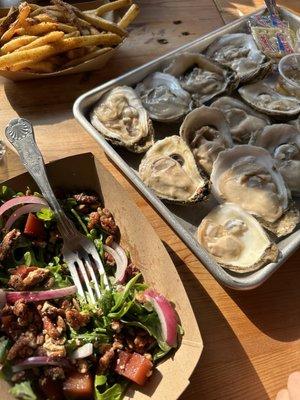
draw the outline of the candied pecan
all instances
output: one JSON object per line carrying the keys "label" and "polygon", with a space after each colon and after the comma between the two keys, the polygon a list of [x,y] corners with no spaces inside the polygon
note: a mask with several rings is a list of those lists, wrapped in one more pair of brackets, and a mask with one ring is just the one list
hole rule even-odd
{"label": "candied pecan", "polygon": [[112,255],[109,253],[105,251],[104,254],[104,258],[105,262],[108,266],[112,267],[116,265],[116,263]]}
{"label": "candied pecan", "polygon": [[33,304],[27,303],[23,300],[17,300],[12,309],[13,313],[17,318],[17,321],[20,326],[25,327],[30,327],[30,330],[39,330],[41,327],[41,319],[38,313],[36,308]]}
{"label": "candied pecan", "polygon": [[42,318],[45,335],[47,333],[49,337],[54,338],[52,339],[57,339],[61,337],[66,328],[65,323],[62,317],[58,315],[56,323],[52,321],[49,317],[45,315]]}
{"label": "candied pecan", "polygon": [[65,344],[66,340],[63,336],[63,338],[56,339],[52,338],[47,334],[45,336],[45,341],[43,345],[43,349],[45,350],[48,357],[65,357],[66,355],[66,351]]}
{"label": "candied pecan", "polygon": [[1,327],[5,334],[5,335],[14,340],[15,340],[19,337],[22,332],[22,328],[21,327],[18,323],[17,318],[14,314],[13,311],[13,306],[5,305],[1,312]]}
{"label": "candied pecan", "polygon": [[53,379],[51,380],[63,380],[65,379],[65,375],[64,370],[62,367],[58,366],[50,366],[44,368],[44,373],[46,377],[49,377]]}
{"label": "candied pecan", "polygon": [[85,193],[81,193],[73,195],[74,199],[80,204],[91,205],[99,204],[99,200],[97,196],[93,195],[89,195]]}
{"label": "candied pecan", "polygon": [[59,314],[59,309],[47,301],[45,301],[40,310],[40,314],[43,316],[47,316],[51,318],[51,319],[56,318]]}
{"label": "candied pecan", "polygon": [[123,325],[120,321],[112,321],[111,326],[111,328],[115,331],[117,332],[115,333],[120,333],[121,329],[122,329]]}
{"label": "candied pecan", "polygon": [[83,359],[80,359],[76,361],[76,367],[78,371],[78,372],[83,373],[83,374],[88,372],[89,368],[89,365],[87,361]]}
{"label": "candied pecan", "polygon": [[[20,291],[30,289],[42,283],[49,277],[50,273],[50,271],[44,268],[39,268],[35,267],[35,269],[30,271],[27,276],[23,278],[23,277],[17,274],[11,276],[9,280],[8,285],[13,288]],[[34,267],[29,267],[27,268],[31,269]]]}
{"label": "candied pecan", "polygon": [[66,319],[69,324],[73,329],[77,330],[85,326],[86,326],[90,319],[90,318],[89,314],[83,312],[79,312],[79,311],[73,308],[71,309],[66,310]]}
{"label": "candied pecan", "polygon": [[33,355],[34,351],[37,347],[36,335],[35,335],[31,332],[26,331],[28,332],[26,332],[22,334],[21,335],[13,345],[8,352],[7,356],[7,360],[12,360],[16,358],[25,358],[29,357]]}
{"label": "candied pecan", "polygon": [[88,227],[90,230],[96,227],[100,227],[104,230],[110,235],[114,235],[113,236],[117,235],[118,231],[118,226],[117,226],[113,217],[109,210],[105,208],[102,209],[99,207],[96,212],[92,212],[89,216]]}
{"label": "candied pecan", "polygon": [[134,276],[140,273],[140,271],[138,267],[136,266],[131,262],[130,262],[127,267],[126,272],[126,278],[129,279]]}
{"label": "candied pecan", "polygon": [[99,362],[99,368],[98,373],[103,373],[107,370],[115,356],[115,352],[112,346],[109,350],[105,351],[105,353],[100,357]]}
{"label": "candied pecan", "polygon": [[3,261],[10,253],[12,246],[14,242],[21,234],[19,230],[15,229],[13,229],[5,235],[0,246],[0,261]]}
{"label": "candied pecan", "polygon": [[154,338],[150,336],[147,332],[141,329],[136,332],[134,336],[129,335],[127,336],[126,337],[127,346],[132,350],[137,352],[143,354],[154,344],[155,340]]}

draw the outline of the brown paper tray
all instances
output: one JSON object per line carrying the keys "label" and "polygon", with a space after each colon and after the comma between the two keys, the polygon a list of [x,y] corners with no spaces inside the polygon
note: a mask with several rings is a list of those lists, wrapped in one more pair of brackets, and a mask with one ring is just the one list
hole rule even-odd
{"label": "brown paper tray", "polygon": [[[175,400],[180,396],[189,383],[189,379],[198,362],[203,349],[203,345],[200,332],[187,295],[174,265],[161,241],[150,224],[122,187],[108,171],[95,159],[91,153],[86,153],[61,159],[47,165],[47,173],[52,187],[70,189],[87,189],[96,190],[102,198],[106,207],[112,211],[120,228],[122,242],[130,252],[135,264],[139,265],[146,282],[163,294],[174,303],[185,333],[180,346],[174,355],[160,364],[146,386],[137,390],[132,385],[127,394],[126,399],[144,400],[150,398],[154,400]],[[37,189],[28,173],[24,173],[2,183],[22,191],[27,185],[34,189]],[[8,392],[9,385],[5,381],[0,381],[1,399],[10,400],[15,400]]]}
{"label": "brown paper tray", "polygon": [[[68,68],[60,71],[49,73],[36,73],[16,71],[8,71],[0,70],[0,75],[8,79],[16,81],[45,78],[68,75],[78,73],[97,70],[105,66],[106,64],[115,53],[122,45],[126,39],[126,37],[121,44],[110,50],[92,59],[73,67]],[[92,9],[98,7],[103,4],[107,3],[107,0],[96,0],[96,1],[74,4],[74,5],[82,10],[87,10]],[[114,13],[112,12],[108,14],[107,18],[111,21],[115,19]],[[6,14],[8,10],[6,9],[0,9],[0,17]]]}

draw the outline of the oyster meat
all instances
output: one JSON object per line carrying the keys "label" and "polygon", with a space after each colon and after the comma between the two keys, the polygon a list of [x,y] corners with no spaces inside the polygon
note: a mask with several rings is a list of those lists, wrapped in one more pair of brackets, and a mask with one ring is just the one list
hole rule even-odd
{"label": "oyster meat", "polygon": [[152,124],[140,100],[132,88],[125,86],[118,86],[103,95],[94,107],[90,115],[90,119],[93,126],[108,140],[114,144],[124,147],[133,152],[138,153],[144,152],[154,143],[154,133]]}
{"label": "oyster meat", "polygon": [[230,69],[223,66],[211,60],[200,54],[194,53],[182,53],[175,57],[169,65],[163,71],[174,76],[178,79],[183,89],[191,93],[194,105],[197,107],[226,91],[230,91],[236,88],[238,82],[236,78],[236,74]]}
{"label": "oyster meat", "polygon": [[289,198],[289,194],[282,176],[277,169],[274,161],[268,151],[262,148],[250,145],[239,145],[221,152],[214,163],[211,178],[213,195],[221,202],[232,202],[238,204],[248,212],[256,216],[263,225],[278,236],[283,236],[293,231],[296,225],[299,221],[299,211],[290,206]]}
{"label": "oyster meat", "polygon": [[236,73],[241,82],[247,82],[259,76],[261,78],[267,74],[270,70],[272,65],[269,59],[258,49],[254,40],[250,34],[242,33],[235,33],[231,34],[227,34],[223,35],[209,46],[206,51],[207,56],[216,60],[221,64],[231,67]]}
{"label": "oyster meat", "polygon": [[200,173],[196,165],[193,155],[184,141],[178,136],[171,136],[161,140],[157,141],[148,151],[140,163],[139,172],[140,177],[145,184],[154,191],[157,196],[163,199],[180,204],[195,202],[206,196],[208,182]]}
{"label": "oyster meat", "polygon": [[274,77],[269,78],[252,84],[245,85],[238,89],[238,91],[243,100],[252,107],[262,113],[272,116],[291,117],[300,113],[300,102],[294,97],[285,95],[277,91]]}
{"label": "oyster meat", "polygon": [[227,121],[228,122],[233,140],[238,144],[244,144],[248,143],[252,135],[262,130],[266,126],[270,124],[270,120],[267,116],[256,111],[244,103],[234,98],[225,96],[218,99],[211,104],[211,107],[217,108],[223,112]]}
{"label": "oyster meat", "polygon": [[180,128],[180,135],[187,144],[191,150],[199,167],[205,170],[208,175],[211,173],[213,163],[221,151],[232,146],[233,145],[229,127],[222,112],[217,109],[203,106],[195,109],[186,116]]}
{"label": "oyster meat", "polygon": [[191,98],[189,93],[182,88],[178,80],[174,76],[164,73],[156,72],[147,76],[142,82],[137,85],[135,90],[140,97],[143,105],[148,112],[151,119],[163,122],[172,122],[178,120],[190,110],[191,104]]}
{"label": "oyster meat", "polygon": [[275,261],[278,257],[278,249],[276,245],[270,241],[269,237],[256,219],[245,211],[238,205],[231,203],[225,203],[214,208],[202,221],[197,233],[199,243],[209,252],[222,267],[226,268],[239,273],[245,273],[256,270],[268,263]]}
{"label": "oyster meat", "polygon": [[288,124],[275,124],[265,128],[261,133],[256,135],[253,139],[253,144],[264,148],[269,151],[269,152],[274,159],[278,168],[291,192],[296,195],[300,195],[300,132],[294,127]]}

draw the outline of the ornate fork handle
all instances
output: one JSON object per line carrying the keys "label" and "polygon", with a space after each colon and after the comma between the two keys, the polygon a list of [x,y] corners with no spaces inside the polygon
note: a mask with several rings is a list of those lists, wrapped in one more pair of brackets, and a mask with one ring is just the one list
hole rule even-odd
{"label": "ornate fork handle", "polygon": [[75,228],[73,224],[66,216],[55,196],[53,192],[47,177],[44,165],[44,161],[41,153],[37,146],[32,125],[29,121],[23,118],[17,118],[10,121],[6,128],[5,133],[7,138],[17,151],[23,164],[34,180],[40,189],[43,196],[48,202],[56,214],[58,221],[60,231],[63,236],[66,237],[74,236]]}

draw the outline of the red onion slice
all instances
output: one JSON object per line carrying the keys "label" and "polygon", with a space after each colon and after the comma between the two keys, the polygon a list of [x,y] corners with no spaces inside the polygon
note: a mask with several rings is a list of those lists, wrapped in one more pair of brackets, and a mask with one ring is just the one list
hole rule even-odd
{"label": "red onion slice", "polygon": [[88,357],[93,354],[93,344],[91,343],[87,343],[82,346],[78,348],[72,353],[71,358],[74,359],[82,359]]}
{"label": "red onion slice", "polygon": [[[114,259],[116,263],[116,272],[115,276],[117,284],[118,283],[124,283],[126,272],[128,262],[127,257],[124,251],[119,245],[115,244],[116,245],[116,249],[114,249],[106,245],[103,246],[104,250],[111,255]],[[126,258],[124,258],[124,255],[121,255],[120,247],[124,253]]]}
{"label": "red onion slice", "polygon": [[162,295],[152,289],[147,289],[144,293],[145,298],[150,301],[158,315],[161,325],[163,338],[168,345],[172,347],[176,347],[177,343],[177,316],[174,309],[168,300]]}
{"label": "red onion slice", "polygon": [[12,371],[13,373],[21,371],[27,369],[31,369],[36,367],[48,365],[57,366],[61,366],[66,368],[70,367],[70,364],[67,358],[59,358],[61,359],[42,356],[38,356],[36,357],[30,357],[13,365],[12,367]]}
{"label": "red onion slice", "polygon": [[43,291],[34,291],[12,292],[6,291],[6,299],[7,303],[13,304],[18,300],[23,300],[29,302],[42,301],[64,297],[66,297],[75,294],[77,290],[76,286],[71,286],[64,288],[47,290]]}
{"label": "red onion slice", "polygon": [[5,229],[9,230],[11,227],[22,215],[27,214],[32,212],[32,213],[40,211],[42,208],[46,208],[44,204],[27,204],[16,209],[10,216],[7,221],[5,225]]}
{"label": "red onion slice", "polygon": [[48,207],[48,204],[45,199],[35,196],[19,196],[7,201],[0,207],[0,216],[8,210],[13,207],[23,204],[41,204],[47,207]]}

